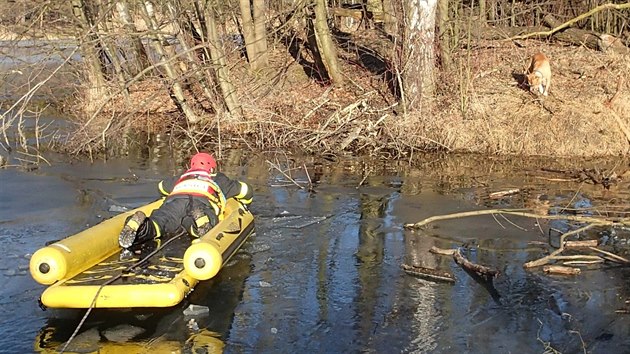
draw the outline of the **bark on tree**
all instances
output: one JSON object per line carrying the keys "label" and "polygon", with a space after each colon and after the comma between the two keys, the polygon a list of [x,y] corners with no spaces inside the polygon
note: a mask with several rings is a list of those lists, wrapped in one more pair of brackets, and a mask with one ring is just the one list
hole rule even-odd
{"label": "bark on tree", "polygon": [[228,68],[225,59],[225,55],[219,39],[213,7],[209,5],[209,1],[205,7],[204,16],[206,27],[206,33],[208,46],[210,50],[210,55],[211,59],[223,97],[226,107],[231,114],[242,115],[241,107],[236,96],[236,90],[230,79]]}
{"label": "bark on tree", "polygon": [[164,36],[158,27],[153,8],[153,4],[149,1],[140,2],[141,15],[146,23],[147,27],[150,31],[149,35],[155,50],[158,55],[166,73],[167,77],[171,82],[170,90],[175,102],[185,116],[188,122],[192,124],[199,122],[202,119],[195,113],[186,100],[182,87],[179,81],[180,77],[177,75],[177,71],[173,66],[162,44],[165,40]]}
{"label": "bark on tree", "polygon": [[314,24],[315,36],[322,62],[333,85],[339,86],[343,85],[343,76],[338,63],[336,48],[331,35],[327,20],[327,11],[326,0],[316,0],[315,5],[315,22]]}
{"label": "bark on tree", "polygon": [[266,28],[265,13],[266,11],[265,0],[252,0],[253,16],[253,23],[256,53],[257,55],[258,68],[265,68],[268,64],[268,52]]}
{"label": "bark on tree", "polygon": [[253,6],[250,0],[239,0],[239,6],[241,11],[243,36],[245,41],[245,45],[250,67],[253,71],[257,71],[263,68],[267,65],[267,49],[265,23],[264,10],[264,0],[255,0]]}
{"label": "bark on tree", "polygon": [[[210,101],[212,106],[215,106],[217,101],[217,97],[210,89],[214,84],[214,80],[209,79],[209,75],[203,75],[208,71],[204,71],[200,66],[193,50],[188,43],[189,39],[185,34],[180,22],[185,21],[189,21],[187,15],[178,13],[178,9],[182,8],[178,1],[174,4],[167,4],[170,16],[170,21],[174,28],[177,34],[177,38],[182,50],[182,55],[185,59],[186,57],[187,65],[180,61],[180,69],[184,76],[192,76],[202,89],[206,97]],[[216,107],[214,109],[216,112]]]}
{"label": "bark on tree", "polygon": [[478,0],[479,2],[479,18],[482,25],[486,25],[487,23],[487,15],[486,0]]}
{"label": "bark on tree", "polygon": [[395,14],[395,10],[394,5],[391,0],[382,0],[383,8],[383,17],[384,29],[386,33],[393,36],[398,34],[398,28]]}
{"label": "bark on tree", "polygon": [[435,60],[434,46],[437,0],[404,0],[405,15],[402,65],[402,80],[403,92],[401,96],[403,105],[407,112],[430,109],[430,103],[429,99],[433,97],[435,92],[435,80],[434,76]]}
{"label": "bark on tree", "polygon": [[78,37],[83,59],[86,65],[86,74],[89,85],[87,92],[88,110],[93,109],[93,104],[98,102],[101,97],[105,97],[106,85],[106,80],[103,74],[103,68],[96,45],[98,40],[92,29],[92,24],[90,20],[89,10],[83,0],[72,0],[73,17],[77,20],[80,33]]}
{"label": "bark on tree", "polygon": [[439,32],[438,36],[440,45],[441,63],[443,68],[445,72],[450,72],[451,60],[451,38],[449,28],[449,0],[438,0],[438,28]]}
{"label": "bark on tree", "polygon": [[135,35],[138,31],[129,12],[129,6],[126,0],[118,0],[116,3],[116,10],[120,20],[129,37],[128,38],[132,46],[126,49],[128,52],[126,56],[128,62],[127,69],[131,76],[135,76],[150,65],[150,64],[146,50],[139,36]]}

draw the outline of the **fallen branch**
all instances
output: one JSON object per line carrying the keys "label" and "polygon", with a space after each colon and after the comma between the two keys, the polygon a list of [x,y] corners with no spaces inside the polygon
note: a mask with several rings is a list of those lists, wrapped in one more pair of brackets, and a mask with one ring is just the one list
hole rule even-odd
{"label": "fallen branch", "polygon": [[413,266],[402,264],[401,267],[407,274],[429,279],[430,280],[439,281],[443,281],[453,283],[455,282],[455,278],[451,273],[445,272],[440,271],[433,269],[417,266]]}
{"label": "fallen branch", "polygon": [[542,268],[545,273],[551,274],[568,275],[579,275],[582,271],[578,268],[563,266],[549,265]]}
{"label": "fallen branch", "polygon": [[532,218],[542,218],[552,220],[566,220],[587,223],[592,223],[603,226],[614,226],[619,225],[630,226],[630,219],[625,218],[613,219],[611,220],[602,218],[574,215],[545,215],[529,212],[529,209],[488,209],[486,210],[482,210],[456,213],[444,215],[433,216],[416,223],[410,223],[403,225],[406,228],[418,229],[432,222],[452,219],[465,217],[495,214],[505,214],[514,215]]}
{"label": "fallen branch", "polygon": [[617,84],[616,91],[610,99],[605,102],[605,104],[608,108],[612,108],[612,106],[619,95],[621,91],[623,84],[623,77],[621,74],[618,78]]}
{"label": "fallen branch", "polygon": [[502,197],[511,195],[516,194],[520,192],[520,189],[516,188],[518,189],[512,189],[503,191],[495,192],[489,194],[489,198],[493,199],[497,199]]}
{"label": "fallen branch", "polygon": [[301,189],[305,189],[307,188],[303,186],[297,182],[286,173],[276,164],[272,163],[272,162],[267,160],[266,162],[272,167],[277,170],[286,178],[295,185]]}
{"label": "fallen branch", "polygon": [[558,256],[562,252],[564,251],[565,243],[565,239],[570,236],[587,230],[595,226],[595,224],[590,224],[583,227],[565,233],[560,236],[560,247],[550,254],[537,260],[531,261],[524,264],[524,268],[531,268],[545,265],[550,261],[555,259],[554,257]]}
{"label": "fallen branch", "polygon": [[579,248],[596,247],[598,244],[598,240],[584,240],[580,241],[566,241],[565,244],[565,248],[569,249],[574,248]]}
{"label": "fallen branch", "polygon": [[456,263],[466,270],[468,270],[485,279],[488,280],[498,276],[500,273],[499,271],[485,266],[474,263],[465,258],[461,253],[459,249],[455,249],[453,253],[453,258]]}
{"label": "fallen branch", "polygon": [[594,251],[605,255],[611,258],[616,260],[618,263],[620,262],[624,264],[629,264],[630,262],[630,260],[612,253],[599,249],[595,247],[590,247],[588,248]]}
{"label": "fallen branch", "polygon": [[578,22],[594,14],[603,10],[612,9],[620,10],[630,8],[630,3],[620,4],[607,3],[596,7],[587,12],[582,14],[551,29],[547,31],[544,31],[529,33],[528,34],[515,36],[508,38],[508,40],[519,40],[526,39],[532,37],[538,37],[542,36],[547,37],[552,35],[557,32],[569,27]]}
{"label": "fallen branch", "polygon": [[453,254],[457,251],[454,249],[442,249],[434,246],[433,245],[429,251],[431,252],[431,253],[443,255],[453,256]]}

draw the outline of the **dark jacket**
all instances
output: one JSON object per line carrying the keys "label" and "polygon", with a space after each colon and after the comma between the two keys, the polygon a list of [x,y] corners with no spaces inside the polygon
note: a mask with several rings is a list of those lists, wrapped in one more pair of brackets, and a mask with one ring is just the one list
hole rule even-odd
{"label": "dark jacket", "polygon": [[247,183],[232,179],[220,172],[210,174],[204,171],[198,171],[190,170],[180,176],[161,181],[158,185],[160,193],[169,199],[186,197],[187,198],[191,195],[196,199],[204,199],[210,202],[218,214],[224,207],[225,201],[230,198],[234,198],[245,204],[249,204],[252,202],[253,194],[252,188]]}

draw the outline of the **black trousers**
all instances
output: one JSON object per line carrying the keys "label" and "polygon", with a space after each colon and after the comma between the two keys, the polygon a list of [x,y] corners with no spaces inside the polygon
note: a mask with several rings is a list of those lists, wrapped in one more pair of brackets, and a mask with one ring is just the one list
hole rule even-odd
{"label": "black trousers", "polygon": [[171,236],[183,231],[189,232],[193,227],[196,231],[196,224],[194,219],[191,214],[193,210],[197,209],[202,211],[209,219],[212,226],[218,224],[218,218],[213,208],[207,198],[188,196],[175,196],[167,198],[161,206],[152,212],[150,216],[140,226],[138,230],[135,243],[141,243],[158,237]]}

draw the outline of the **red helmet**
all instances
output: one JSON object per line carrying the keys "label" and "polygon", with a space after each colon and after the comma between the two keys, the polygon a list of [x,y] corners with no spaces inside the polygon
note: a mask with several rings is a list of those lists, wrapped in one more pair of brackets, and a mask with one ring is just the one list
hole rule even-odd
{"label": "red helmet", "polygon": [[213,156],[207,153],[197,153],[191,158],[190,165],[190,170],[204,170],[209,172],[213,172],[216,169],[217,165],[216,161]]}

